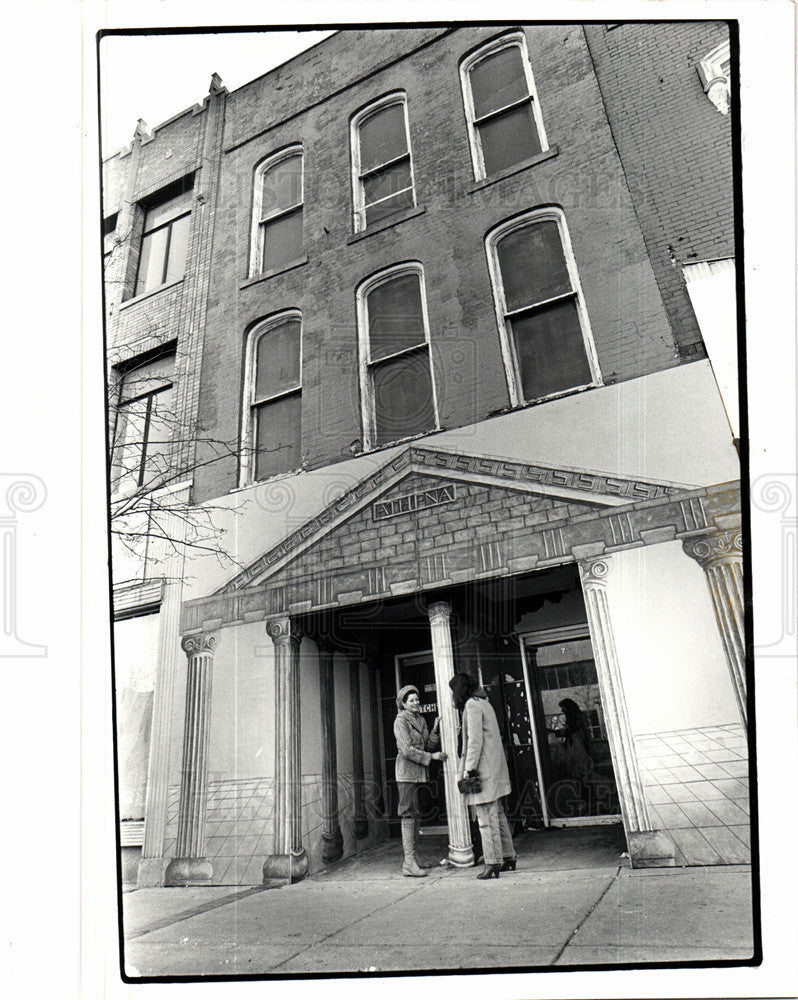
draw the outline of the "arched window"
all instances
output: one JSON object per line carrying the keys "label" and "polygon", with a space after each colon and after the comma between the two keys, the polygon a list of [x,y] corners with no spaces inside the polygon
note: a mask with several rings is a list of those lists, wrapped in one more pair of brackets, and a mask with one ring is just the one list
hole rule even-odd
{"label": "arched window", "polygon": [[493,281],[496,308],[511,400],[514,405],[544,399],[601,383],[599,368],[564,216],[557,208],[536,210],[496,228],[487,238],[488,263]]}
{"label": "arched window", "polygon": [[548,148],[523,32],[518,32],[493,40],[468,56],[461,64],[461,82],[471,145],[475,175],[477,179],[486,178],[527,160]]}
{"label": "arched window", "polygon": [[439,428],[434,374],[431,356],[423,270],[420,264],[410,263],[395,266],[371,277],[359,287],[357,295],[361,357],[361,380],[365,447],[375,447]]}
{"label": "arched window", "polygon": [[247,346],[243,432],[242,484],[263,479],[301,467],[301,400],[302,378],[301,317],[297,311],[291,310],[272,317],[257,325],[250,333]]}
{"label": "arched window", "polygon": [[390,215],[415,205],[414,180],[407,117],[406,97],[402,94],[391,94],[359,112],[352,121],[351,132],[355,217],[355,231],[360,231]]}
{"label": "arched window", "polygon": [[303,152],[301,147],[294,146],[277,153],[261,163],[256,169],[254,179],[252,236],[251,240],[250,273],[252,277],[280,269],[301,260],[303,250]]}

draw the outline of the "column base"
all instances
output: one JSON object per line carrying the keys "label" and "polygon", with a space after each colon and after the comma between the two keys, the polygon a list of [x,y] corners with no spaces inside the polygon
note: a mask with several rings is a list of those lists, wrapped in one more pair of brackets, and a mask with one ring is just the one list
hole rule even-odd
{"label": "column base", "polygon": [[471,843],[466,847],[456,847],[450,844],[448,848],[448,862],[455,867],[473,867],[475,859],[474,856],[473,846]]}
{"label": "column base", "polygon": [[206,885],[210,883],[213,876],[213,868],[210,862],[203,858],[174,858],[168,864],[165,874],[165,885],[170,886]]}
{"label": "column base", "polygon": [[139,862],[137,876],[137,888],[154,887],[162,887],[166,884],[165,879],[166,871],[169,861],[167,858],[160,857],[156,858],[142,858]]}
{"label": "column base", "polygon": [[368,820],[364,818],[357,818],[354,820],[353,829],[355,838],[359,840],[366,838],[368,835]]}
{"label": "column base", "polygon": [[300,851],[285,855],[281,854],[269,855],[265,858],[262,869],[263,881],[282,880],[293,883],[301,880],[307,875],[309,868],[309,860],[303,848]]}
{"label": "column base", "polygon": [[335,832],[331,834],[322,833],[323,848],[322,851],[322,860],[327,864],[333,863],[340,859],[343,855],[343,837],[340,828],[336,828]]}
{"label": "column base", "polygon": [[653,831],[639,831],[627,833],[627,840],[632,868],[661,867],[674,867],[676,863],[675,859],[676,849],[674,842],[666,832],[659,830]]}

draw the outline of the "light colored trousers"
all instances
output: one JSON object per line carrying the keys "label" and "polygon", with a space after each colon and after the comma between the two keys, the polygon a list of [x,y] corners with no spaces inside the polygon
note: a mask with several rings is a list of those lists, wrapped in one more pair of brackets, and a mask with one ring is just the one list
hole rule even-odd
{"label": "light colored trousers", "polygon": [[484,864],[489,865],[500,865],[504,858],[512,858],[516,856],[509,826],[502,801],[496,800],[488,803],[474,804],[482,841]]}

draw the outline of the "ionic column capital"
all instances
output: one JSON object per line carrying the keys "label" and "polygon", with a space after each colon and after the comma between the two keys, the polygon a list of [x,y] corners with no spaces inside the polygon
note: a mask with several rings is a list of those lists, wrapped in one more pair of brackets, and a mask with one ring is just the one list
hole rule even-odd
{"label": "ionic column capital", "polygon": [[303,635],[303,631],[295,620],[286,615],[269,621],[267,625],[267,631],[275,646],[288,645],[299,645]]}
{"label": "ionic column capital", "polygon": [[439,601],[429,605],[427,609],[429,619],[431,624],[440,624],[444,623],[448,624],[450,620],[452,612],[452,607],[450,603],[445,601]]}
{"label": "ionic column capital", "polygon": [[583,587],[599,588],[604,589],[606,586],[606,581],[611,571],[612,565],[612,560],[606,556],[598,557],[579,560],[578,564],[581,580]]}
{"label": "ionic column capital", "polygon": [[205,632],[181,637],[181,648],[189,657],[205,653],[212,655],[215,651],[218,641],[220,635],[216,632]]}
{"label": "ionic column capital", "polygon": [[742,533],[740,529],[728,529],[714,532],[710,534],[683,540],[683,548],[686,554],[698,562],[705,569],[724,563],[742,561],[743,545]]}

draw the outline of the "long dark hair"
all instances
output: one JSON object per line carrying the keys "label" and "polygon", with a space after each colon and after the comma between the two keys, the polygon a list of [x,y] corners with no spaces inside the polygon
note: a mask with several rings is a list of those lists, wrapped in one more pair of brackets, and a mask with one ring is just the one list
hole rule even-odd
{"label": "long dark hair", "polygon": [[463,672],[458,672],[449,682],[449,686],[452,692],[455,706],[458,710],[463,710],[468,699],[479,687],[477,680],[470,674]]}

